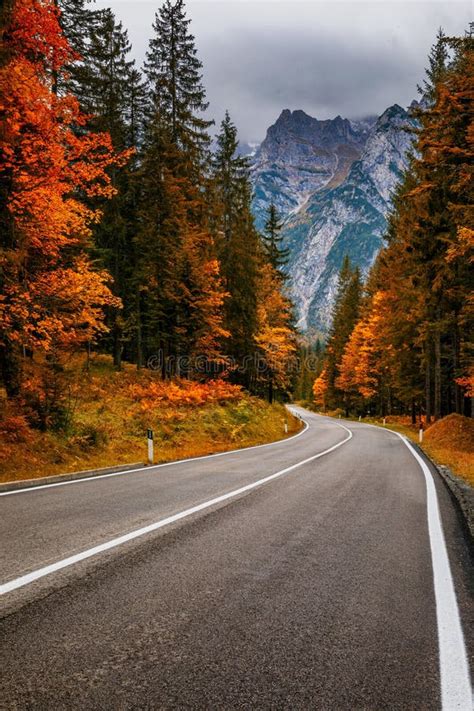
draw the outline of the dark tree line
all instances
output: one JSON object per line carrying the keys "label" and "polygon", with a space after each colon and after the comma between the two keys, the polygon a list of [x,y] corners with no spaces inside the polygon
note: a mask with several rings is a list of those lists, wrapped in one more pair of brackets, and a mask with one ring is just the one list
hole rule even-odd
{"label": "dark tree line", "polygon": [[[54,51],[44,79],[60,102],[69,95],[77,98],[82,113],[73,127],[77,137],[110,136],[114,151],[124,158],[103,166],[110,181],[106,190],[76,194],[94,219],[88,245],[89,260],[112,277],[110,288],[114,297],[104,307],[106,329],[95,329],[87,346],[112,354],[116,368],[121,369],[123,359],[141,368],[151,364],[166,377],[214,377],[226,371],[230,378],[260,394],[270,383],[284,392],[289,385],[284,366],[295,348],[290,305],[284,294],[282,268],[287,257],[279,236],[281,224],[272,206],[264,237],[257,232],[251,212],[251,188],[248,162],[238,155],[237,130],[227,113],[216,135],[217,149],[211,150],[213,121],[207,119],[207,103],[201,67],[183,0],[165,0],[156,14],[143,72],[132,61],[127,31],[109,9],[98,9],[84,0],[50,0],[41,12],[58,14],[59,25],[70,46],[62,63],[54,62]],[[283,363],[277,374],[271,362],[276,353]],[[8,381],[12,358],[3,369],[3,379]],[[8,33],[6,8],[2,20]],[[263,360],[268,367],[262,369],[257,363]],[[35,12],[35,0],[31,0],[31,13]],[[64,41],[57,36],[58,48]]]}

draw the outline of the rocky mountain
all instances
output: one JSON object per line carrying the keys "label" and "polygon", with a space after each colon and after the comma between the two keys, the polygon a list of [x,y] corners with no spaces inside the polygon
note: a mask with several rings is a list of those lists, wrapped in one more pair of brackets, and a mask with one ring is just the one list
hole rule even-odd
{"label": "rocky mountain", "polygon": [[292,111],[285,109],[274,125],[268,129],[266,137],[256,153],[252,171],[252,177],[255,191],[254,210],[258,228],[262,226],[266,208],[270,202],[274,201],[281,214],[286,216],[299,210],[313,193],[326,187],[335,187],[345,179],[352,164],[359,157],[367,139],[370,123],[361,122],[353,123],[339,116],[330,120],[319,120],[311,117],[301,110]]}
{"label": "rocky mountain", "polygon": [[406,166],[413,136],[410,130],[415,123],[401,106],[393,105],[378,118],[370,117],[356,122],[340,118],[320,122],[301,111],[283,111],[276,123],[269,130],[254,159],[252,171],[255,195],[253,207],[258,227],[262,228],[266,206],[273,200],[285,220],[284,235],[291,252],[289,266],[291,296],[298,312],[298,325],[302,330],[326,331],[329,325],[339,271],[345,254],[366,274],[381,247],[392,194]]}

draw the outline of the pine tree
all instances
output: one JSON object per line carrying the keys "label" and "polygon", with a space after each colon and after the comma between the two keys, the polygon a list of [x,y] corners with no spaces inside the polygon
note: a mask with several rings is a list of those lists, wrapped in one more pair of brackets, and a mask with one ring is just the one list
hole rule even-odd
{"label": "pine tree", "polygon": [[[429,81],[437,81],[433,87],[431,103],[421,115],[417,151],[411,167],[413,186],[405,191],[405,205],[400,207],[399,218],[408,224],[399,229],[399,237],[411,255],[409,266],[412,279],[421,293],[422,307],[419,317],[418,335],[422,345],[425,380],[425,410],[427,421],[433,416],[437,419],[451,408],[444,405],[448,395],[447,389],[452,357],[454,369],[459,367],[458,360],[460,337],[458,319],[463,299],[453,299],[455,291],[456,270],[447,257],[447,249],[458,240],[458,224],[454,217],[455,205],[471,199],[465,190],[463,199],[458,193],[462,161],[468,162],[473,157],[469,137],[469,111],[465,97],[472,89],[472,69],[470,65],[473,39],[469,38],[462,42],[449,40],[442,36],[431,54],[439,59],[437,65],[432,58],[427,72]],[[455,47],[457,54],[454,62],[446,66],[447,46]],[[461,80],[463,86],[456,97],[456,85]],[[458,59],[462,54],[464,61],[459,66]],[[462,403],[456,393],[457,407]],[[455,66],[462,67],[459,73]]]}
{"label": "pine tree", "polygon": [[127,73],[127,79],[125,89],[125,114],[124,114],[126,130],[125,141],[127,147],[133,147],[136,153],[132,157],[132,164],[135,166],[138,162],[140,151],[143,145],[146,108],[147,104],[146,87],[144,80],[140,71],[132,64]]}
{"label": "pine tree", "polygon": [[[380,348],[380,357],[390,375],[390,382],[386,384],[386,393],[381,395],[381,401],[386,396],[388,410],[400,408],[404,411],[410,411],[413,424],[421,412],[424,389],[422,377],[425,356],[419,334],[424,309],[424,298],[419,281],[411,277],[411,249],[401,249],[397,237],[403,227],[397,221],[396,216],[406,203],[406,196],[403,187],[394,198],[394,215],[390,218],[389,235],[390,243],[379,255],[369,275],[365,288],[371,302],[380,293],[384,294],[383,318],[378,324],[378,339],[384,344]],[[413,175],[407,174],[405,186],[412,182]]]}
{"label": "pine tree", "polygon": [[267,261],[260,265],[257,287],[257,332],[255,336],[255,343],[258,348],[261,362],[257,371],[257,387],[262,386],[266,388],[269,402],[272,403],[276,392],[280,392],[283,396],[287,397],[291,383],[291,373],[297,348],[295,335],[292,325],[292,304],[283,294],[281,290],[281,284],[272,265]]}
{"label": "pine tree", "polygon": [[219,220],[218,229],[222,232],[225,243],[230,243],[244,202],[244,198],[249,188],[249,167],[248,160],[237,153],[238,147],[237,130],[231,119],[227,110],[221,125],[221,129],[216,139],[217,149],[213,158],[213,172],[217,193],[215,197],[219,202]]}
{"label": "pine tree", "polygon": [[440,76],[434,92],[434,103],[423,113],[417,146],[418,155],[413,164],[416,186],[407,196],[407,207],[412,216],[412,234],[406,234],[405,239],[411,247],[413,271],[424,292],[425,306],[420,333],[426,354],[425,364],[426,386],[426,416],[440,417],[451,409],[450,399],[454,390],[457,410],[462,406],[458,385],[452,383],[454,372],[461,370],[460,355],[465,341],[464,318],[460,313],[466,314],[467,263],[465,254],[460,261],[450,257],[456,251],[464,228],[469,228],[472,223],[472,175],[469,165],[473,158],[472,139],[472,115],[470,108],[473,86],[473,73],[472,64],[474,40],[469,36],[463,39],[444,40],[455,52],[454,60]]}
{"label": "pine tree", "polygon": [[217,150],[213,160],[214,192],[217,207],[216,228],[218,235],[219,259],[224,280],[224,286],[229,295],[225,303],[225,327],[231,333],[225,349],[240,367],[247,362],[245,369],[234,371],[234,377],[241,382],[250,387],[254,377],[255,336],[257,331],[257,283],[259,259],[259,238],[255,228],[251,211],[251,191],[248,161],[237,154],[238,141],[236,128],[227,112],[217,138]]}
{"label": "pine tree", "polygon": [[[470,337],[473,327],[472,306],[469,299],[474,232],[472,228],[472,161],[474,154],[472,142],[473,123],[471,106],[474,87],[473,39],[440,37],[431,55],[426,86],[431,87],[430,101],[419,114],[420,126],[411,165],[395,198],[388,234],[388,245],[381,253],[370,276],[367,287],[369,299],[345,349],[335,384],[348,397],[355,392],[374,401],[381,412],[392,402],[403,412],[411,410],[413,422],[423,411],[427,422],[453,411],[470,414],[469,400],[472,393],[472,345]],[[446,65],[447,49],[454,51],[454,58]]]}
{"label": "pine tree", "polygon": [[[62,67],[61,72],[55,72],[53,91],[57,93],[70,93],[79,98],[84,80],[83,74],[86,68],[91,35],[94,30],[98,14],[97,10],[88,7],[90,0],[54,0],[54,4],[59,11],[59,22],[63,33],[72,51],[67,63]],[[86,107],[81,106],[82,110]]]}
{"label": "pine tree", "polygon": [[208,130],[213,123],[202,116],[208,107],[201,75],[202,65],[198,58],[193,36],[189,31],[190,20],[186,18],[184,0],[166,0],[156,15],[153,27],[155,35],[150,42],[145,65],[145,71],[148,81],[150,96],[150,110],[155,119],[158,115],[163,127],[168,131],[171,142],[187,156],[188,163],[186,167],[194,173],[193,178],[200,178],[199,171],[203,162],[207,161],[210,142]]}
{"label": "pine tree", "polygon": [[[88,7],[90,0],[55,0],[55,4],[60,11],[59,20],[61,28],[74,54],[79,55],[80,58],[85,59],[89,38],[88,34],[93,22],[95,15],[95,11]],[[69,69],[71,65],[69,63],[65,65]]]}
{"label": "pine tree", "polygon": [[167,0],[156,16],[154,26],[155,35],[151,41],[145,68],[148,90],[148,102],[140,178],[140,226],[135,242],[140,258],[137,273],[139,280],[140,328],[145,354],[162,353],[162,374],[182,374],[180,362],[183,356],[195,355],[206,343],[212,360],[220,360],[219,342],[228,334],[221,324],[223,294],[209,218],[206,192],[209,136],[207,130],[211,123],[201,116],[207,107],[200,71],[201,67],[181,0],[174,3]]}
{"label": "pine tree", "polygon": [[95,130],[108,130],[115,145],[119,148],[126,148],[126,113],[127,97],[131,74],[135,63],[128,58],[131,48],[127,33],[123,28],[121,23],[116,21],[110,8],[95,12],[93,25],[90,30],[86,56],[82,59],[82,70],[76,94],[85,113],[90,114],[90,126]]}
{"label": "pine tree", "polygon": [[[143,133],[144,87],[133,61],[129,60],[130,46],[127,34],[109,9],[91,12],[81,3],[73,4],[65,3],[61,19],[67,31],[78,32],[76,43],[82,41],[80,50],[86,53],[71,66],[71,76],[82,108],[88,115],[86,129],[94,131],[108,131],[117,150],[132,149],[127,165],[111,167],[109,173],[115,194],[110,201],[93,200],[91,205],[101,210],[102,218],[94,228],[93,256],[101,261],[112,275],[114,293],[122,300],[123,310],[109,309],[107,318],[110,334],[102,345],[112,351],[116,367],[120,368],[123,351],[133,338],[136,324],[136,303],[134,281],[136,257],[132,240],[137,218],[137,188],[136,173],[139,142]],[[79,32],[74,24],[82,18],[85,26]],[[84,124],[77,128],[79,134],[84,131]]]}
{"label": "pine tree", "polygon": [[393,303],[386,291],[377,291],[366,305],[346,344],[338,368],[339,374],[334,385],[344,394],[344,402],[347,414],[355,408],[361,415],[367,406],[370,411],[375,411],[382,415],[391,414],[392,406],[392,397],[391,388],[394,378],[394,358],[387,339],[384,324],[391,315]]}
{"label": "pine tree", "polygon": [[426,75],[422,85],[418,87],[418,91],[422,96],[425,102],[429,105],[435,101],[436,95],[436,88],[443,79],[446,73],[448,65],[449,55],[447,40],[446,35],[440,26],[436,38],[436,42],[432,47],[428,59],[428,66],[425,71]]}
{"label": "pine tree", "polygon": [[338,366],[340,362],[347,342],[357,321],[361,298],[361,280],[360,273],[358,268],[353,269],[347,255],[341,267],[335,304],[333,310],[332,324],[329,333],[326,351],[325,368],[325,376],[327,383],[327,406],[332,407],[340,407],[343,403],[342,392],[337,388],[336,381],[339,375]]}
{"label": "pine tree", "polygon": [[287,278],[282,269],[288,262],[290,251],[282,246],[283,239],[281,232],[283,224],[280,219],[273,201],[268,207],[267,216],[262,237],[265,251],[269,260],[273,267],[282,278]]}

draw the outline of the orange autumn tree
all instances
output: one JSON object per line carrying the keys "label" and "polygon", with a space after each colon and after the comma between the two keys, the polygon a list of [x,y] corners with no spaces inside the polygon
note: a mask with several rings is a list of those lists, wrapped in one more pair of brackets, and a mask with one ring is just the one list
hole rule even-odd
{"label": "orange autumn tree", "polygon": [[88,204],[89,197],[110,197],[114,192],[106,171],[109,165],[127,160],[128,155],[115,156],[108,133],[88,134],[76,99],[70,95],[56,95],[54,88],[65,64],[75,59],[58,23],[58,12],[53,0],[23,0],[6,3],[2,11],[2,52],[0,62],[1,117],[0,130],[1,167],[0,172],[1,216],[0,289],[0,364],[3,381],[9,398],[22,395],[24,381],[22,362],[24,354],[44,354],[46,363],[57,364],[61,354],[92,340],[104,330],[103,309],[108,305],[120,305],[108,289],[109,274],[95,269],[87,254],[91,235],[91,226],[101,218]]}
{"label": "orange autumn tree", "polygon": [[[473,197],[474,122],[472,108],[474,93],[474,40],[471,35],[460,38],[446,38],[441,31],[430,58],[424,104],[416,111],[419,127],[411,164],[394,196],[386,243],[372,269],[366,287],[367,296],[363,310],[337,364],[337,404],[357,411],[363,405],[383,415],[387,412],[411,413],[412,422],[423,415],[427,422],[454,412],[472,415],[472,397],[474,302],[472,295],[472,264],[474,260]],[[321,378],[315,389],[319,392],[323,384]]]}
{"label": "orange autumn tree", "polygon": [[258,287],[257,322],[258,326],[255,341],[260,353],[262,367],[258,368],[258,379],[268,387],[268,401],[272,402],[275,389],[284,392],[289,389],[291,368],[296,349],[295,333],[291,325],[291,303],[282,292],[282,281],[277,272],[270,263],[266,262],[261,265],[259,274]]}
{"label": "orange autumn tree", "polygon": [[[417,114],[420,122],[415,154],[403,184],[392,215],[386,274],[398,272],[401,277],[395,287],[403,307],[403,318],[412,324],[413,335],[410,344],[414,359],[419,361],[418,379],[412,369],[405,370],[404,391],[411,390],[413,395],[412,418],[415,419],[415,410],[425,413],[427,423],[454,411],[467,414],[472,412],[469,393],[465,390],[472,361],[472,334],[474,314],[472,297],[473,219],[473,188],[474,126],[472,103],[474,95],[474,39],[470,36],[459,38],[446,38],[441,33],[438,37],[438,47],[444,47],[445,56],[454,55],[437,70],[437,78],[430,93],[431,101]],[[392,329],[394,346],[400,351],[396,331]]]}
{"label": "orange autumn tree", "polygon": [[183,279],[180,287],[183,298],[189,305],[187,337],[187,351],[191,357],[191,365],[187,375],[197,375],[202,376],[220,372],[227,367],[227,360],[222,351],[222,345],[230,335],[223,325],[223,306],[227,293],[224,291],[218,261],[213,254],[213,247],[211,237],[207,231],[189,227],[186,233],[183,248],[183,256],[185,261],[187,280]]}
{"label": "orange autumn tree", "polygon": [[375,364],[378,353],[377,334],[375,328],[377,320],[372,313],[367,317],[358,321],[346,345],[339,367],[340,374],[336,381],[336,385],[344,394],[345,405],[348,410],[356,399],[369,399],[377,394],[378,374],[375,368]]}
{"label": "orange autumn tree", "polygon": [[394,309],[393,299],[389,292],[380,290],[374,293],[363,315],[356,324],[346,345],[341,361],[338,366],[340,374],[336,381],[336,385],[344,394],[344,403],[347,413],[354,407],[360,411],[375,397],[378,401],[378,409],[384,414],[390,406],[391,390],[395,377],[397,356],[391,343],[391,333],[386,329]]}
{"label": "orange autumn tree", "polygon": [[313,392],[313,399],[316,406],[321,407],[325,410],[327,405],[328,381],[326,368],[323,368],[322,372],[314,381],[312,390]]}

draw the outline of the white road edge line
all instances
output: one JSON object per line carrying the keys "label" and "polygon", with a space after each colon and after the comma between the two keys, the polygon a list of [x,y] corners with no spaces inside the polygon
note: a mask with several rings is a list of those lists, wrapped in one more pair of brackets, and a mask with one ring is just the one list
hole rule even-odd
{"label": "white road edge line", "polygon": [[457,601],[442,524],[433,476],[427,464],[404,435],[388,428],[381,428],[368,423],[362,423],[376,429],[394,434],[402,440],[418,463],[424,475],[427,498],[427,516],[431,553],[436,610],[440,674],[442,711],[473,711],[474,703],[468,659]]}
{"label": "white road edge line", "polygon": [[33,486],[0,493],[0,497],[32,492],[38,492],[45,489],[93,481],[99,481],[107,478],[121,476],[138,472],[145,472],[150,473],[157,469],[209,459],[233,454],[237,454],[260,448],[275,446],[281,444],[291,441],[304,434],[308,428],[308,423],[302,419],[304,425],[303,429],[294,435],[274,442],[231,450],[205,455],[167,462],[162,464],[147,466],[99,475],[95,475],[66,481],[46,484],[40,484]]}
{"label": "white road edge line", "polygon": [[470,676],[469,666],[459,611],[440,514],[436,490],[432,474],[426,463],[408,440],[399,433],[392,430],[402,440],[420,465],[425,478],[427,497],[427,513],[432,562],[437,621],[439,656],[442,706],[443,711],[473,711],[474,707]]}
{"label": "white road edge line", "polygon": [[0,586],[0,595],[4,595],[46,576],[121,545],[206,509],[264,485],[288,473],[293,470],[319,458],[335,450],[350,440],[353,436],[352,432],[342,424],[335,424],[348,432],[348,436],[342,441],[319,453],[266,477],[185,510],[101,544],[12,580]]}

